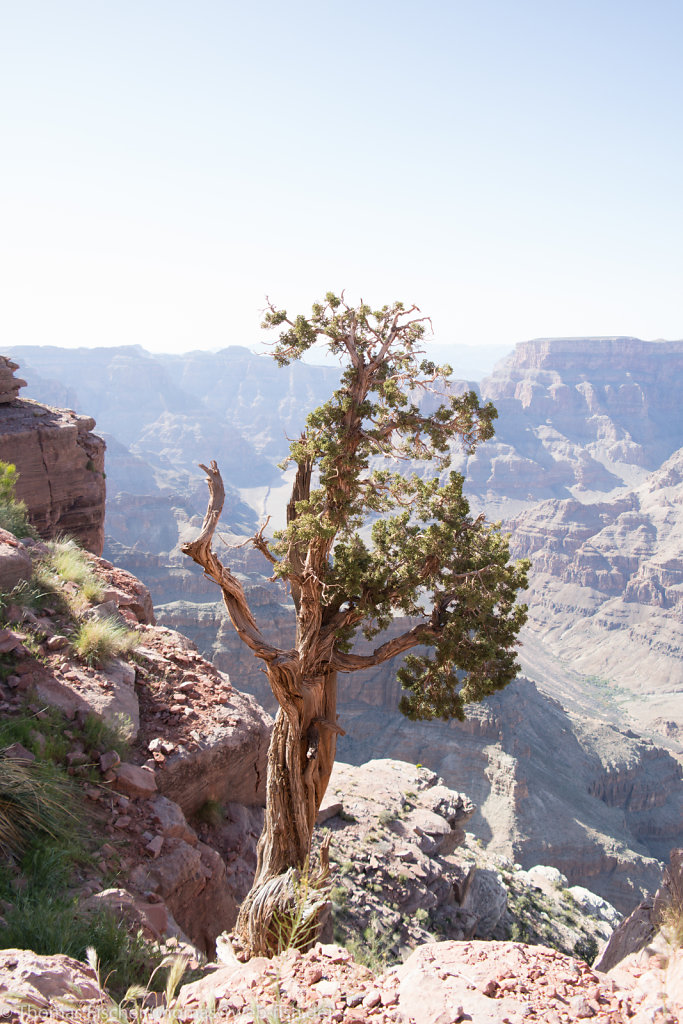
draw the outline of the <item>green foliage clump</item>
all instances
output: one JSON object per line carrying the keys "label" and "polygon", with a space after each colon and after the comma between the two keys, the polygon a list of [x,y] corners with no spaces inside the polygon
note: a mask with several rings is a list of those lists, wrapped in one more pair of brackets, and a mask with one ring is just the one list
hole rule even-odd
{"label": "green foliage clump", "polygon": [[[131,934],[120,922],[112,911],[104,908],[88,913],[79,908],[77,901],[66,893],[32,882],[24,891],[10,894],[13,900],[11,908],[5,915],[5,925],[0,928],[0,942],[4,948],[30,949],[41,955],[63,954],[87,963],[89,947],[95,947],[107,989],[117,999],[122,998],[130,987],[149,977],[164,955],[158,948],[143,937],[142,933]],[[54,886],[55,878],[50,877],[49,884]]]}
{"label": "green foliage clump", "polygon": [[0,528],[7,530],[20,538],[30,536],[35,538],[36,532],[29,522],[27,508],[24,502],[15,497],[15,488],[17,477],[16,467],[10,463],[0,461]]}
{"label": "green foliage clump", "polygon": [[32,762],[6,757],[0,750],[0,854],[6,856],[17,856],[24,851],[30,839],[38,834],[45,833],[54,838],[64,835],[68,822],[65,810],[65,800],[68,789],[66,780],[50,762]]}
{"label": "green foliage clump", "polygon": [[573,951],[574,955],[585,961],[590,966],[595,960],[598,954],[598,944],[596,939],[592,936],[586,936],[577,940],[574,946]]}
{"label": "green foliage clump", "polygon": [[203,803],[197,812],[196,816],[199,821],[214,827],[219,825],[225,820],[225,811],[221,802],[213,799],[209,799]]}
{"label": "green foliage clump", "polygon": [[138,638],[135,633],[113,617],[88,620],[80,624],[73,640],[73,648],[77,655],[87,664],[93,666],[101,666],[109,660],[122,654],[130,653],[138,645]]}
{"label": "green foliage clump", "polygon": [[[18,741],[37,756],[33,763],[0,756],[0,898],[5,903],[0,929],[0,947],[29,949],[47,955],[62,953],[84,961],[88,959],[88,946],[96,949],[108,990],[120,999],[131,985],[147,979],[162,959],[164,953],[141,936],[130,933],[110,910],[101,908],[87,913],[79,904],[72,887],[76,875],[92,863],[88,831],[77,808],[77,786],[58,762],[63,760],[71,742],[64,734],[67,722],[60,711],[48,707],[37,717],[27,711],[0,722],[0,744],[4,748]],[[118,743],[114,731],[92,715],[78,723],[69,723],[70,730],[77,730],[84,745],[101,745],[110,749]]]}
{"label": "green foliage clump", "polygon": [[[398,302],[375,309],[364,303],[354,308],[330,292],[323,302],[314,304],[311,316],[291,318],[271,305],[263,327],[283,327],[273,355],[282,366],[302,356],[319,338],[345,362],[339,387],[326,403],[310,414],[303,435],[290,446],[290,459],[298,468],[299,489],[289,506],[287,528],[275,535],[275,575],[289,581],[297,607],[304,565],[316,574],[322,614],[321,635],[335,634],[335,667],[344,670],[366,667],[359,657],[345,659],[359,630],[369,640],[387,627],[396,614],[421,619],[408,636],[375,652],[373,664],[421,645],[423,652],[408,654],[398,674],[403,690],[399,709],[411,719],[464,718],[464,706],[508,685],[517,673],[516,640],[527,610],[515,600],[525,586],[528,562],[510,563],[508,543],[497,525],[471,515],[460,474],[448,469],[455,451],[472,454],[478,444],[492,437],[496,411],[491,402],[481,405],[475,392],[459,393],[447,383],[451,369],[420,358],[426,320]],[[395,470],[407,459],[433,462],[432,477]]]}
{"label": "green foliage clump", "polygon": [[338,921],[334,936],[335,942],[346,947],[352,954],[356,962],[366,966],[375,973],[380,973],[399,960],[398,949],[399,936],[397,932],[387,932],[382,926],[376,915],[373,915],[369,924],[365,927],[361,936],[349,934]]}
{"label": "green foliage clump", "polygon": [[272,933],[273,951],[279,954],[289,949],[307,950],[318,936],[318,919],[322,909],[329,906],[330,886],[327,870],[313,871],[308,857],[300,870],[290,868],[287,873],[285,891],[279,910],[272,917]]}

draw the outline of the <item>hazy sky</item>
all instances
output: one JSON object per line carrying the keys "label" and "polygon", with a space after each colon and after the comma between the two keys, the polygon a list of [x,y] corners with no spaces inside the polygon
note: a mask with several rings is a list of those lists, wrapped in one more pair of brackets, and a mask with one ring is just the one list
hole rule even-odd
{"label": "hazy sky", "polygon": [[648,339],[683,337],[683,130],[683,3],[679,0],[523,0],[236,2],[228,0],[0,0],[0,326],[6,350],[17,344],[102,345],[139,343],[152,350],[178,351],[257,342],[265,294],[297,313],[330,288],[379,304],[400,297],[432,315],[437,342],[489,345],[553,335],[630,334]]}

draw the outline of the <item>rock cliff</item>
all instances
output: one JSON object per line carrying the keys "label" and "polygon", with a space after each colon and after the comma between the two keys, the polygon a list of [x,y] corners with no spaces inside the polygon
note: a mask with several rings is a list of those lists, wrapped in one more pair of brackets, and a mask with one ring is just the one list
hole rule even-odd
{"label": "rock cliff", "polygon": [[574,500],[546,501],[511,520],[513,554],[531,558],[533,569],[528,597],[529,619],[523,633],[522,662],[543,689],[549,690],[554,680],[532,663],[534,654],[541,647],[559,663],[584,677],[583,694],[620,712],[634,728],[647,730],[674,749],[683,752],[683,557],[683,449],[677,450],[636,488],[626,489],[610,501],[582,504]]}
{"label": "rock cliff", "polygon": [[641,479],[643,472],[653,471],[678,447],[683,433],[683,412],[677,397],[683,373],[683,342],[650,343],[631,338],[585,338],[577,339],[543,339],[521,343],[481,384],[481,396],[495,404],[499,415],[496,439],[466,464],[471,492],[505,503],[505,499],[528,501],[546,497],[589,496],[592,492],[604,493]]}
{"label": "rock cliff", "polygon": [[[48,706],[62,712],[61,732],[69,742],[59,761],[79,787],[92,853],[77,892],[81,902],[95,897],[157,938],[180,931],[205,953],[212,953],[217,935],[234,924],[239,890],[254,869],[251,828],[256,830],[265,796],[266,755],[272,721],[254,699],[237,692],[215,667],[204,660],[186,637],[154,625],[150,594],[141,582],[105,560],[91,556],[87,563],[98,584],[96,596],[77,602],[83,621],[104,618],[127,624],[136,642],[134,662],[130,657],[109,658],[101,664],[89,664],[77,654],[77,626],[69,600],[79,591],[75,584],[54,574],[35,611],[25,605],[23,592],[3,593],[2,614],[8,625],[0,631],[0,714],[6,724],[29,713],[36,726],[30,731],[29,748],[15,754],[24,761],[43,757],[49,738],[42,731]],[[199,812],[206,805],[232,809],[242,823],[230,849],[229,864],[205,841]],[[92,715],[104,721],[112,731],[102,736],[124,735],[130,748],[125,762],[116,751],[93,741]],[[39,541],[24,545],[16,543],[45,582],[51,548]],[[104,875],[117,877],[117,889],[104,887]],[[255,805],[254,824],[248,810]]]}
{"label": "rock cliff", "polygon": [[98,554],[102,553],[104,541],[105,486],[104,465],[105,442],[92,432],[96,421],[69,410],[54,409],[29,400],[15,399],[0,404],[0,459],[14,464],[19,472],[15,495],[27,503],[32,524],[44,538],[50,538],[63,534],[75,537],[86,549]]}

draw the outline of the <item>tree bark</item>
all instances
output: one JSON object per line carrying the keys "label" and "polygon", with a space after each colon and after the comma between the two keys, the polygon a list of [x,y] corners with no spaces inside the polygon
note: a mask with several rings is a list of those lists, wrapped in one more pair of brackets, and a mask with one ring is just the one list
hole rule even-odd
{"label": "tree bark", "polygon": [[[337,734],[341,731],[336,723],[336,671],[308,681],[289,673],[284,680],[278,670],[270,667],[268,673],[272,688],[280,704],[269,748],[267,775],[267,794],[264,827],[257,849],[257,867],[253,887],[241,906],[235,932],[243,955],[269,955],[277,952],[287,934],[291,918],[304,911],[307,933],[301,937],[304,945],[315,940],[320,913],[325,903],[324,883],[327,872],[326,856],[316,871],[308,862],[316,817],[334,764]],[[296,904],[303,901],[309,905],[303,908]]]}

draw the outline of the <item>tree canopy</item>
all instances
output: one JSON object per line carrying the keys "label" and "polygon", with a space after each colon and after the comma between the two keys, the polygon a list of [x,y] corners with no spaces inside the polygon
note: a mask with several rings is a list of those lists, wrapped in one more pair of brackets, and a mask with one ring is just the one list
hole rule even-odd
{"label": "tree canopy", "polygon": [[[331,663],[342,671],[366,667],[369,661],[346,657],[359,627],[368,640],[387,627],[396,613],[423,619],[409,637],[432,649],[425,654],[409,655],[398,675],[405,691],[400,707],[410,718],[462,718],[464,705],[506,685],[516,675],[515,640],[525,616],[525,607],[515,604],[516,592],[525,585],[525,564],[510,567],[507,545],[498,528],[471,516],[460,474],[448,470],[454,444],[472,454],[477,444],[492,437],[496,411],[490,402],[481,407],[475,392],[455,393],[446,384],[451,369],[420,358],[426,320],[398,302],[375,311],[362,302],[356,309],[329,292],[324,303],[314,304],[311,317],[288,318],[285,311],[269,308],[263,326],[284,326],[273,355],[282,366],[299,357],[322,336],[332,351],[347,360],[339,386],[330,399],[308,416],[304,433],[291,445],[290,460],[310,474],[313,484],[295,504],[287,529],[276,537],[275,575],[289,581],[300,614],[302,575],[315,573],[320,606],[320,631],[314,640],[321,656],[329,657],[323,638],[335,638]],[[429,477],[411,471],[411,460],[433,462],[435,474]],[[376,662],[399,652],[379,650]],[[362,529],[372,519],[370,533]]]}

